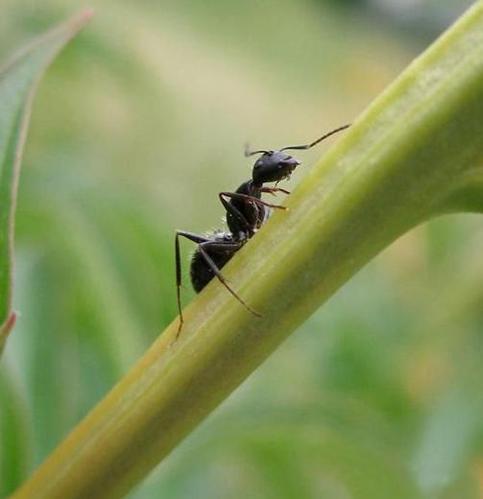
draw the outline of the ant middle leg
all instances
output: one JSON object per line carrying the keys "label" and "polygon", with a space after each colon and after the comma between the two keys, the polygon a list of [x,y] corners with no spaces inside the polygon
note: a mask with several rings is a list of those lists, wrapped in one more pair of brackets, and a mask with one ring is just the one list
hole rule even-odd
{"label": "ant middle leg", "polygon": [[227,215],[227,221],[230,228],[233,232],[243,231],[247,234],[253,235],[254,231],[265,216],[257,217],[261,219],[257,222],[253,220],[249,221],[245,207],[243,214],[240,209],[241,207],[229,202],[225,197],[237,200],[242,200],[245,204],[247,201],[252,202],[262,208],[266,206],[281,209],[286,209],[286,207],[267,203],[256,197],[240,193],[222,192],[218,194],[220,201],[223,205],[228,215],[230,215],[237,222],[237,226],[232,225]]}
{"label": "ant middle leg", "polygon": [[[245,194],[240,193],[226,192],[220,192],[219,195],[220,200],[226,209],[229,204],[224,197],[227,197],[233,199],[247,200],[259,205],[279,209],[284,209],[282,210],[288,209],[284,206],[280,205],[276,205],[268,203],[256,197]],[[282,191],[282,190],[283,189],[276,189]]]}
{"label": "ant middle leg", "polygon": [[262,187],[261,190],[262,193],[269,193],[273,195],[275,195],[276,192],[282,192],[285,194],[289,195],[290,193],[291,192],[287,190],[282,188],[274,187]]}
{"label": "ant middle leg", "polygon": [[243,213],[235,206],[229,203],[222,195],[226,193],[219,193],[219,197],[220,201],[223,205],[226,211],[230,214],[240,223],[241,227],[246,233],[250,233],[253,229],[252,224],[251,225]]}

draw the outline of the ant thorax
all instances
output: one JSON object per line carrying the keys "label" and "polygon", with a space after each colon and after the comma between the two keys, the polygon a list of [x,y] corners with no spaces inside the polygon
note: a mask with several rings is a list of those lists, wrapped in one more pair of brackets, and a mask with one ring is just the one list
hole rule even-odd
{"label": "ant thorax", "polygon": [[229,242],[233,241],[233,236],[229,231],[217,228],[210,231],[208,231],[203,234],[205,238],[212,241],[221,242]]}

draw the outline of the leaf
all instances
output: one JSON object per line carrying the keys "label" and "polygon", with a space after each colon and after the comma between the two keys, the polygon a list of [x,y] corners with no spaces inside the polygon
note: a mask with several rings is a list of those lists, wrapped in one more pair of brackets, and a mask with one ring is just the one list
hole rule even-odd
{"label": "leaf", "polygon": [[0,70],[0,355],[2,351],[7,337],[14,325],[16,316],[12,309],[13,250],[14,242],[14,219],[22,153],[25,141],[33,98],[37,85],[43,73],[59,52],[66,44],[86,23],[92,15],[92,11],[86,10],[43,36],[19,53]]}
{"label": "leaf", "polygon": [[7,497],[16,487],[26,474],[29,455],[28,434],[28,418],[26,408],[22,402],[15,389],[15,385],[4,366],[0,366],[0,406],[2,409],[0,421],[0,497]]}

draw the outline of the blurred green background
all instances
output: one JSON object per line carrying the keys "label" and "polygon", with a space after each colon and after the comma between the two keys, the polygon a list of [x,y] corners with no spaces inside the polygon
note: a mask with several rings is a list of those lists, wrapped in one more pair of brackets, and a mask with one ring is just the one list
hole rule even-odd
{"label": "blurred green background", "polygon": [[[325,131],[354,119],[395,76],[473,2],[461,0],[296,0],[228,2],[106,0],[95,4],[96,18],[47,73],[36,99],[21,181],[17,223],[15,307],[21,314],[0,366],[0,498],[12,491],[106,392],[175,316],[173,233],[178,228],[199,232],[221,226],[223,211],[216,194],[234,188],[250,176],[251,164],[241,154],[247,139],[256,147],[275,147],[312,140]],[[464,215],[441,218],[407,234],[372,262],[305,324],[129,497],[137,499],[166,498],[483,498],[483,225],[481,217]],[[79,2],[2,0],[0,22],[0,59],[84,5]],[[329,144],[300,155],[304,162],[290,183],[292,188]],[[185,273],[184,303],[193,295]],[[190,246],[182,247],[187,271]]]}

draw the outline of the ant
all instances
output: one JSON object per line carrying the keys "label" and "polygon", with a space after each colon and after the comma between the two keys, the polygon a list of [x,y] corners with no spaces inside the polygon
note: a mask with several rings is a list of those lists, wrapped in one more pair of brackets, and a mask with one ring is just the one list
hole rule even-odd
{"label": "ant", "polygon": [[[290,192],[277,186],[280,181],[289,179],[291,174],[300,163],[297,159],[284,152],[288,150],[305,150],[310,149],[335,133],[346,129],[351,125],[345,125],[330,131],[308,145],[286,146],[279,150],[262,150],[250,151],[247,146],[245,150],[245,157],[261,154],[254,164],[251,179],[241,184],[235,192],[221,192],[217,195],[226,211],[226,220],[228,231],[217,230],[210,234],[203,236],[184,231],[176,230],[175,247],[177,302],[180,320],[176,338],[180,335],[183,323],[180,292],[181,284],[181,263],[179,238],[184,237],[198,245],[192,257],[190,272],[191,281],[194,289],[198,294],[215,276],[225,287],[249,312],[258,317],[262,316],[250,307],[230,286],[221,273],[221,269],[246,242],[255,235],[271,214],[268,208],[281,209],[287,209],[283,206],[267,203],[261,199],[262,192],[274,195],[278,192],[290,194]],[[275,187],[267,187],[263,184],[275,182]]]}

